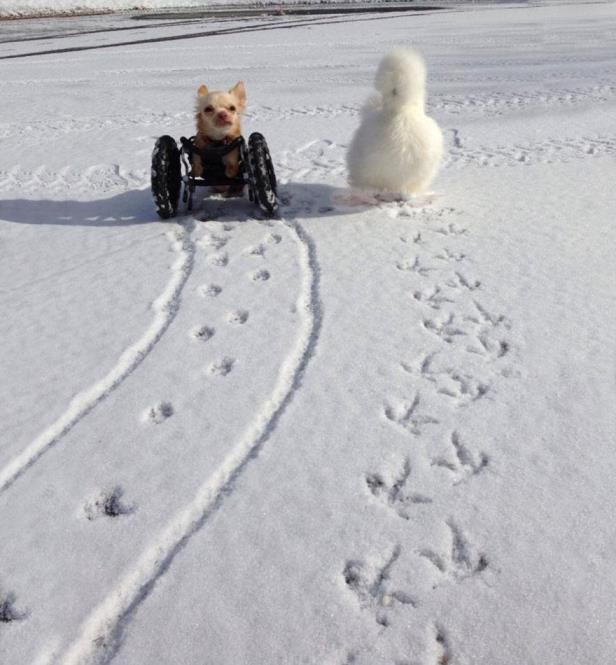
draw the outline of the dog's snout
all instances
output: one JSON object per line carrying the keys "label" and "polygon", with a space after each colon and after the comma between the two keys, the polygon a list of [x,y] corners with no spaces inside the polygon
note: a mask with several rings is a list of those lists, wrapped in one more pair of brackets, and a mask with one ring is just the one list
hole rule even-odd
{"label": "dog's snout", "polygon": [[215,121],[216,125],[221,126],[227,126],[233,124],[233,118],[231,113],[226,109],[221,109],[216,113],[215,117]]}

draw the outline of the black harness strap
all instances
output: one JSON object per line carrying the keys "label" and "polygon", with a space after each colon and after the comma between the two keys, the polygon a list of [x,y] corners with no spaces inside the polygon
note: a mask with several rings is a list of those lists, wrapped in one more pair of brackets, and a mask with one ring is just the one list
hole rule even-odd
{"label": "black harness strap", "polygon": [[193,154],[197,154],[201,158],[203,166],[219,166],[222,162],[222,158],[241,145],[245,140],[240,136],[230,142],[222,141],[212,141],[211,145],[206,148],[199,149],[195,145],[195,136],[188,139],[182,136],[180,140],[184,150],[188,155],[189,159],[192,158]]}

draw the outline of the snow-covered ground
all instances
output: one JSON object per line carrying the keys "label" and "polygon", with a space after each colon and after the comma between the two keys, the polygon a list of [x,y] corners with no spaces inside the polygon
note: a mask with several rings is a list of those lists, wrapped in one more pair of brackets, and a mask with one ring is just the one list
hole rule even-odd
{"label": "snow-covered ground", "polygon": [[[0,657],[2,665],[113,663],[124,665],[583,665],[613,662],[616,639],[614,342],[615,304],[616,4],[478,7],[417,14],[136,22],[128,16],[9,23],[0,35]],[[344,154],[382,52],[408,42],[423,50],[429,66],[429,110],[444,129],[448,151],[431,206],[395,203],[353,208],[339,203],[345,186]],[[207,199],[195,212],[168,223],[157,220],[149,191],[149,160],[156,136],[191,134],[193,96],[200,83],[228,88],[242,78],[250,95],[244,130],[264,132],[272,149],[284,202],[279,219],[263,220],[247,200]]]}

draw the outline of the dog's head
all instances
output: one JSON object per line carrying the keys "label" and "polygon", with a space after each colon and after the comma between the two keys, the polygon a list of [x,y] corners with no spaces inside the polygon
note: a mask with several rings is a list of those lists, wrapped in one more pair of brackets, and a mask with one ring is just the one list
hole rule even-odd
{"label": "dog's head", "polygon": [[214,140],[222,140],[226,138],[235,138],[241,134],[240,117],[245,108],[246,94],[243,82],[239,82],[228,91],[209,91],[206,85],[199,87],[196,106],[197,132],[202,135]]}

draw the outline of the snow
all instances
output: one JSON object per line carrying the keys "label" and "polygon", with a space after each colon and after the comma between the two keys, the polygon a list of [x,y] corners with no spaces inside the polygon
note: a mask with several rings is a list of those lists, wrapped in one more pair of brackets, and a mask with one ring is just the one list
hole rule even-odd
{"label": "snow", "polygon": [[[616,499],[614,301],[615,3],[471,6],[419,13],[139,21],[126,15],[7,22],[0,36],[0,303],[0,662],[15,665],[122,664],[515,665],[611,662],[616,637],[613,508]],[[279,219],[265,220],[246,199],[205,198],[190,215],[158,221],[149,189],[150,157],[156,137],[193,132],[193,98],[200,83],[226,88],[244,79],[249,101],[243,130],[263,132],[271,148],[283,202]],[[428,108],[446,137],[446,158],[432,199],[351,206],[346,201],[345,154],[381,55],[393,45],[411,43],[424,54],[428,67]]]}

